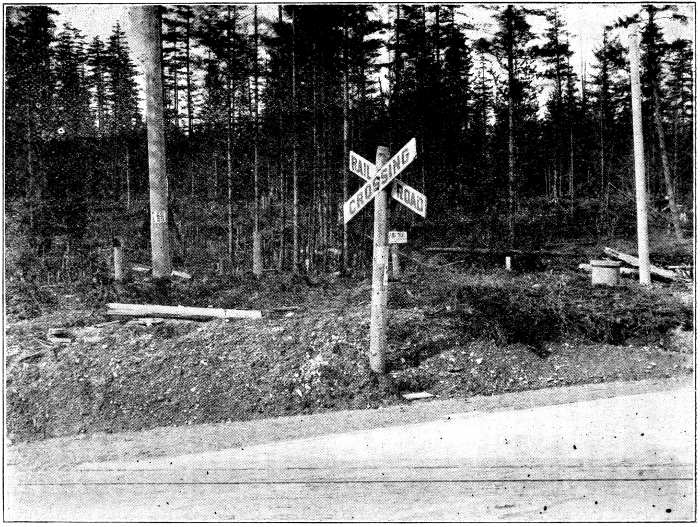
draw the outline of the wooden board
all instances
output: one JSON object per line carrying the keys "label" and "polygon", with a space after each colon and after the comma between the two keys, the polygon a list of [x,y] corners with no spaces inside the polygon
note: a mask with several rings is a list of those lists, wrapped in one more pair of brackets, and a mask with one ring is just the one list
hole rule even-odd
{"label": "wooden board", "polygon": [[249,310],[193,307],[179,306],[166,306],[162,305],[109,303],[107,305],[108,315],[120,316],[149,317],[164,317],[204,319],[219,318],[224,319],[231,318],[262,319],[262,312],[258,310]]}
{"label": "wooden board", "polygon": [[425,218],[426,214],[427,199],[426,196],[417,190],[400,181],[395,181],[392,187],[391,197],[414,212]]}
{"label": "wooden board", "polygon": [[[636,267],[639,267],[639,258],[605,246],[604,251],[607,255],[622,261]],[[670,280],[674,280],[677,279],[677,275],[672,271],[660,268],[650,264],[650,273]]]}

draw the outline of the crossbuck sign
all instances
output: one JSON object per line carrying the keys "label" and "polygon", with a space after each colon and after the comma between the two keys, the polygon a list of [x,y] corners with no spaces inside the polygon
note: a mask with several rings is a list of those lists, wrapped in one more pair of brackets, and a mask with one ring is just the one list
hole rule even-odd
{"label": "crossbuck sign", "polygon": [[[348,222],[381,191],[391,183],[417,156],[416,141],[414,137],[405,146],[377,171],[376,166],[351,150],[349,158],[349,167],[352,172],[366,180],[365,184],[344,204],[344,223]],[[425,217],[426,199],[423,194],[402,182],[397,180],[392,190],[392,197],[413,211]]]}
{"label": "crossbuck sign", "polygon": [[[370,347],[369,351],[370,367],[374,373],[386,374],[387,324],[387,273],[389,252],[387,242],[387,205],[388,193],[384,189],[393,181],[391,196],[411,210],[425,217],[427,201],[425,195],[398,180],[397,176],[416,158],[416,141],[414,137],[386,162],[389,155],[388,149],[382,145],[377,148],[377,166],[354,152],[349,153],[349,169],[366,181],[362,186],[344,205],[344,222],[348,223],[358,212],[376,197],[374,209],[374,232],[372,278],[372,298],[370,316]],[[406,232],[392,231],[392,238],[389,243],[406,243]],[[394,273],[398,267],[398,254],[394,251]]]}

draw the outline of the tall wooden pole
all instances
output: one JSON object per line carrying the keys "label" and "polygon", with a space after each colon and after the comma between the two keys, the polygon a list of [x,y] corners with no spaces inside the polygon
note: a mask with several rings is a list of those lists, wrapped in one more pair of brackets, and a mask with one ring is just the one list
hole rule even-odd
{"label": "tall wooden pole", "polygon": [[644,157],[644,150],[642,126],[641,95],[639,68],[640,61],[639,56],[639,43],[638,28],[634,25],[631,30],[629,41],[630,57],[630,67],[633,131],[637,220],[638,251],[639,261],[639,275],[640,285],[650,285],[650,268],[648,242],[647,204]]}
{"label": "tall wooden pole", "polygon": [[[340,166],[347,162],[349,155],[349,144],[348,95],[348,71],[349,67],[348,62],[348,27],[347,20],[344,20],[343,34],[344,36],[343,40],[344,44],[343,49],[343,144],[343,161]],[[342,273],[346,274],[349,268],[349,247],[348,238],[349,232],[348,227],[348,223],[343,222],[342,259]],[[343,168],[343,204],[348,200],[348,182],[347,169]]]}
{"label": "tall wooden pole", "polygon": [[[370,366],[373,372],[381,374],[386,373],[387,323],[387,287],[388,247],[387,242],[388,190],[382,190],[374,197],[374,234],[373,257],[372,293],[370,332]],[[377,172],[389,159],[389,148],[384,146],[378,146],[376,154],[376,166]]]}
{"label": "tall wooden pole", "polygon": [[292,100],[292,174],[293,196],[293,232],[292,265],[292,273],[295,275],[299,273],[299,210],[297,162],[297,108],[296,85],[296,7],[294,7],[292,13],[291,27],[292,37],[292,66],[291,92]]}
{"label": "tall wooden pole", "polygon": [[263,267],[260,228],[259,184],[259,99],[258,48],[258,18],[257,3],[254,7],[254,92],[255,99],[254,108],[254,124],[255,128],[254,135],[254,215],[253,242],[253,272],[255,276],[260,277],[263,272]]}
{"label": "tall wooden pole", "polygon": [[166,170],[165,153],[161,56],[161,26],[160,7],[156,5],[145,5],[134,8],[140,17],[141,36],[144,44],[143,63],[146,81],[146,114],[150,193],[152,270],[154,278],[168,277],[172,270],[168,224],[168,183]]}

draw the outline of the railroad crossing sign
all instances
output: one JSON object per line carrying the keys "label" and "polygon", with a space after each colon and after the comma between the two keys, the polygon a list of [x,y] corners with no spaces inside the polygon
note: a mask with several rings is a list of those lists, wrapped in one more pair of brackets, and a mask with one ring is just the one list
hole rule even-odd
{"label": "railroad crossing sign", "polygon": [[[367,181],[349,200],[344,203],[344,223],[348,222],[366,205],[373,200],[375,196],[387,186],[415,159],[417,154],[415,137],[413,138],[377,171],[376,166],[355,153],[351,151],[350,158],[350,170]],[[405,204],[402,200],[395,198],[399,201]]]}
{"label": "railroad crossing sign", "polygon": [[[397,178],[393,181],[391,196],[409,209],[425,218],[427,201],[426,196]],[[352,151],[350,151],[349,160],[349,170],[368,181],[373,177],[376,172],[376,168],[374,164]]]}
{"label": "railroad crossing sign", "polygon": [[398,275],[398,255],[395,243],[407,243],[407,233],[402,231],[391,231],[387,240],[387,202],[389,193],[385,189],[393,180],[392,197],[411,210],[425,217],[427,201],[425,195],[398,180],[397,176],[416,158],[416,141],[414,137],[390,159],[388,149],[382,145],[377,148],[376,164],[371,163],[354,152],[349,153],[349,169],[366,181],[362,186],[344,205],[344,222],[348,223],[361,209],[374,199],[374,233],[372,279],[372,298],[370,316],[370,342],[369,357],[371,370],[380,374],[386,374],[387,324],[387,277],[389,248],[387,241],[392,244],[394,271]]}

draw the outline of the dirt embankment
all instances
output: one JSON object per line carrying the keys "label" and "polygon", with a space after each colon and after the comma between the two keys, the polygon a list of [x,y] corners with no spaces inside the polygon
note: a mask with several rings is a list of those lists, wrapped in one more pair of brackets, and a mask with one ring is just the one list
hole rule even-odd
{"label": "dirt embankment", "polygon": [[[500,273],[474,275],[435,273],[415,275],[390,287],[389,381],[371,375],[367,359],[370,286],[367,281],[331,280],[315,286],[293,279],[238,280],[172,285],[135,284],[121,289],[88,287],[54,292],[52,311],[23,320],[16,314],[8,327],[7,426],[13,439],[26,440],[99,431],[136,430],[164,425],[237,420],[339,409],[377,407],[401,402],[401,391],[427,390],[439,397],[461,397],[588,382],[681,375],[691,371],[692,349],[680,339],[692,324],[692,309],[674,297],[673,287],[657,286],[649,291],[634,286],[592,289],[586,277],[540,273],[515,276]],[[96,308],[111,299],[222,307],[268,308],[298,304],[298,311],[274,313],[260,321],[169,321],[150,327],[121,322],[98,326],[105,319]],[[53,345],[44,341],[48,327],[70,326],[78,338],[70,344]]]}

